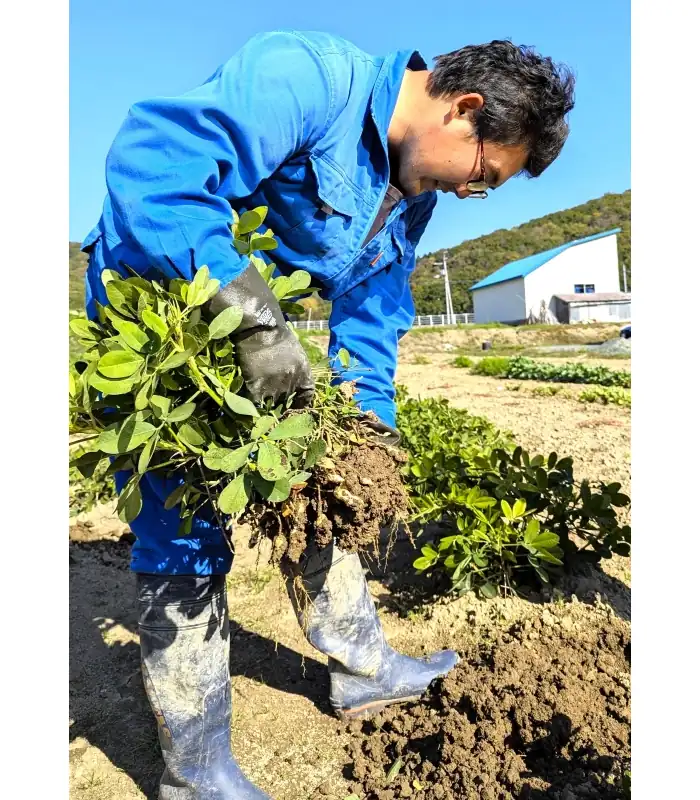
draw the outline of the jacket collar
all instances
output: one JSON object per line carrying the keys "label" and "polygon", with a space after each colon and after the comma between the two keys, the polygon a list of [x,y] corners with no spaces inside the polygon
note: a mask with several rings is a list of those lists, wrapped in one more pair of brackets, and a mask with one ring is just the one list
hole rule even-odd
{"label": "jacket collar", "polygon": [[372,92],[371,107],[371,114],[386,152],[388,146],[387,139],[389,124],[398,98],[401,85],[406,69],[417,70],[428,70],[427,64],[418,51],[410,50],[401,50],[389,54],[383,62]]}

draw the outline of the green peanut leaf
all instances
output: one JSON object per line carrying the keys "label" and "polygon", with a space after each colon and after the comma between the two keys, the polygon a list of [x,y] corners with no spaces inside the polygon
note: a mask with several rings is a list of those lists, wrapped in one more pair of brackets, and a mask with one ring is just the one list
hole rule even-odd
{"label": "green peanut leaf", "polygon": [[114,278],[106,284],[105,289],[110,305],[120,313],[126,316],[135,317],[137,311],[139,296],[138,288],[129,284],[121,278]]}
{"label": "green peanut leaf", "polygon": [[144,363],[144,359],[139,355],[130,350],[114,350],[107,353],[101,357],[98,363],[98,371],[104,376],[108,378],[115,379],[128,377],[134,374]]}
{"label": "green peanut leaf", "polygon": [[545,550],[538,550],[538,555],[541,560],[560,566],[563,564],[562,560],[555,555],[551,551]]}
{"label": "green peanut leaf", "polygon": [[144,474],[147,470],[150,462],[157,446],[159,435],[157,430],[152,438],[148,440],[140,455],[137,468],[139,473]]}
{"label": "green peanut leaf", "polygon": [[224,399],[227,406],[235,413],[244,416],[251,416],[256,417],[260,416],[258,409],[255,406],[249,399],[245,398],[231,392],[225,392]]}
{"label": "green peanut leaf", "polygon": [[234,517],[240,515],[245,509],[250,497],[250,486],[246,476],[242,474],[232,480],[225,488],[219,497],[218,502],[218,506],[223,513]]}
{"label": "green peanut leaf", "polygon": [[514,502],[513,508],[513,517],[518,518],[522,517],[525,513],[527,509],[527,504],[523,499],[519,499]]}
{"label": "green peanut leaf", "polygon": [[152,395],[150,398],[150,404],[152,407],[156,416],[160,420],[167,419],[170,411],[171,399],[160,395]]}
{"label": "green peanut leaf", "polygon": [[182,422],[188,419],[192,415],[196,408],[196,403],[186,403],[176,407],[171,411],[170,411],[167,417],[167,422],[169,423]]}
{"label": "green peanut leaf", "polygon": [[194,350],[186,350],[182,351],[176,351],[166,358],[159,366],[159,370],[163,371],[175,369],[186,363],[188,359],[194,356]]}
{"label": "green peanut leaf", "polygon": [[296,294],[307,289],[311,283],[311,274],[303,270],[298,270],[289,275],[290,287],[288,294]]}
{"label": "green peanut leaf", "polygon": [[310,443],[307,449],[306,460],[305,458],[304,466],[306,469],[310,469],[316,465],[320,459],[324,457],[327,449],[325,441],[319,439]]}
{"label": "green peanut leaf", "polygon": [[89,377],[89,385],[93,387],[106,396],[113,395],[122,395],[130,392],[138,381],[138,376],[131,376],[127,378],[119,379],[110,379],[102,376],[95,372]]}
{"label": "green peanut leaf", "polygon": [[120,320],[115,318],[113,321],[115,328],[119,331],[120,337],[126,344],[129,347],[137,351],[142,352],[148,348],[151,342],[149,336],[136,323],[126,320]]}
{"label": "green peanut leaf", "polygon": [[496,505],[497,501],[495,498],[487,496],[483,496],[476,499],[469,504],[476,508],[490,508]]}
{"label": "green peanut leaf", "polygon": [[159,337],[163,340],[168,336],[168,327],[167,325],[160,316],[149,309],[142,310],[141,317],[143,323]]}
{"label": "green peanut leaf", "polygon": [[534,519],[530,519],[526,527],[525,534],[524,538],[527,543],[532,544],[532,542],[536,537],[539,533],[540,529],[540,525],[539,521]]}
{"label": "green peanut leaf", "polygon": [[240,217],[237,227],[237,233],[239,236],[251,233],[259,228],[263,223],[267,215],[267,208],[261,206],[245,212]]}
{"label": "green peanut leaf", "polygon": [[[207,266],[203,266],[198,269],[192,282],[187,286],[184,297],[186,304],[192,307],[200,306],[207,302],[212,295],[212,287],[209,275],[209,270]],[[220,283],[216,280],[216,291]]]}
{"label": "green peanut leaf", "polygon": [[250,246],[250,250],[255,251],[272,250],[277,248],[278,244],[273,236],[259,235],[254,233],[251,235]]}
{"label": "green peanut leaf", "polygon": [[143,412],[136,412],[127,417],[122,424],[115,423],[102,432],[97,440],[98,447],[105,453],[113,455],[131,452],[146,442],[156,430],[154,426],[144,420]]}
{"label": "green peanut leaf", "polygon": [[503,514],[507,520],[512,520],[514,515],[513,514],[513,510],[508,502],[504,498],[501,501],[501,507]]}
{"label": "green peanut leaf", "polygon": [[265,480],[259,473],[252,473],[251,477],[254,487],[263,497],[271,502],[276,503],[282,502],[288,498],[291,492],[291,486],[288,478],[281,478],[273,482]]}
{"label": "green peanut leaf", "polygon": [[93,474],[96,467],[105,457],[104,453],[97,451],[92,451],[83,454],[70,462],[70,466],[78,469],[84,478],[90,478]]}
{"label": "green peanut leaf", "polygon": [[238,307],[229,307],[220,312],[209,325],[209,335],[210,339],[215,340],[221,339],[230,335],[233,331],[237,329],[241,322],[243,317],[243,311]]}
{"label": "green peanut leaf", "polygon": [[104,269],[101,273],[101,282],[105,288],[109,282],[115,280],[123,280],[123,276],[119,273],[114,270],[108,269]]}
{"label": "green peanut leaf", "polygon": [[104,335],[99,325],[86,319],[77,318],[70,321],[69,326],[72,332],[81,339],[93,341],[99,341],[102,337]]}
{"label": "green peanut leaf", "polygon": [[550,531],[543,531],[533,538],[531,540],[531,545],[539,550],[550,550],[554,547],[558,546],[559,542],[559,537],[554,533]]}
{"label": "green peanut leaf", "polygon": [[280,303],[280,307],[283,312],[287,315],[294,315],[301,316],[306,313],[306,308],[299,303],[291,302],[282,300]]}
{"label": "green peanut leaf", "polygon": [[312,473],[303,471],[295,474],[289,478],[290,486],[300,486],[305,484],[312,475]]}
{"label": "green peanut leaf", "polygon": [[211,449],[205,454],[203,459],[205,466],[210,469],[230,473],[234,473],[246,463],[255,445],[249,444],[236,449],[220,448],[216,447]]}
{"label": "green peanut leaf", "polygon": [[271,286],[272,291],[275,297],[280,300],[288,294],[291,286],[291,279],[286,276],[280,276],[274,280]]}
{"label": "green peanut leaf", "polygon": [[481,586],[479,590],[483,597],[487,599],[492,599],[498,595],[498,590],[491,582],[487,582]]}
{"label": "green peanut leaf", "polygon": [[164,506],[166,510],[170,510],[179,504],[181,501],[187,488],[186,484],[183,483],[171,492],[166,499]]}
{"label": "green peanut leaf", "polygon": [[135,476],[135,479],[130,479],[125,486],[120,495],[118,500],[117,507],[119,518],[125,523],[131,523],[139,514],[142,507],[142,496],[139,485],[139,480],[140,476]]}
{"label": "green peanut leaf", "polygon": [[183,335],[183,343],[186,352],[195,355],[201,352],[206,346],[209,340],[209,333],[208,326],[204,323],[199,323],[192,328],[189,332]]}
{"label": "green peanut leaf", "polygon": [[261,476],[266,480],[274,482],[280,479],[289,477],[288,460],[287,456],[277,447],[269,441],[265,441],[260,444],[258,449],[257,466]]}
{"label": "green peanut leaf", "polygon": [[276,417],[269,415],[260,417],[256,422],[251,431],[251,438],[256,439],[267,433],[272,427],[276,425],[278,421]]}
{"label": "green peanut leaf", "polygon": [[124,454],[116,456],[112,459],[110,464],[106,471],[106,475],[113,475],[121,471],[128,471],[132,472],[135,470],[136,466],[133,459],[133,455],[129,454]]}
{"label": "green peanut leaf", "polygon": [[286,418],[270,431],[268,438],[272,440],[277,440],[297,438],[301,438],[309,436],[314,432],[314,426],[313,417],[307,412],[300,414],[295,414]]}
{"label": "green peanut leaf", "polygon": [[198,450],[204,446],[210,439],[209,435],[204,426],[200,421],[195,419],[195,420],[185,422],[180,425],[178,429],[178,437],[193,449]]}
{"label": "green peanut leaf", "polygon": [[147,380],[139,390],[136,396],[134,403],[136,411],[144,411],[148,406],[150,394],[153,388],[153,380]]}

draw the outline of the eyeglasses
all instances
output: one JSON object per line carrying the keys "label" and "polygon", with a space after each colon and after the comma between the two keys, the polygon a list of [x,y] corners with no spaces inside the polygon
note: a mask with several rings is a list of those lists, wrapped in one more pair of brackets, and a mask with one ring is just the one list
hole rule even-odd
{"label": "eyeglasses", "polygon": [[481,172],[479,180],[475,181],[470,181],[466,183],[466,187],[469,193],[466,197],[473,199],[485,199],[488,197],[487,190],[490,188],[486,180],[485,161],[484,152],[483,138],[479,137],[480,156]]}

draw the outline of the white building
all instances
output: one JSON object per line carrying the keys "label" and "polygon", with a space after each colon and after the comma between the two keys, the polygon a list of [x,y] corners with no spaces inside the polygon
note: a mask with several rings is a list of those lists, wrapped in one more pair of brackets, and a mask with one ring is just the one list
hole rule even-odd
{"label": "white building", "polygon": [[527,321],[558,322],[566,323],[585,320],[606,321],[630,320],[631,316],[631,295],[620,291],[618,266],[617,235],[622,229],[618,228],[570,242],[555,248],[509,263],[472,286],[475,323],[493,322],[520,323]]}

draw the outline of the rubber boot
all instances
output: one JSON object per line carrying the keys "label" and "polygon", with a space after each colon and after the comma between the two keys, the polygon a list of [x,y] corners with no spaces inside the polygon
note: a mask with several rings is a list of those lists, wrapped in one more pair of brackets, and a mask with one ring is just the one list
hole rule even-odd
{"label": "rubber boot", "polygon": [[331,687],[330,702],[336,714],[343,719],[370,717],[388,705],[418,700],[434,679],[447,673],[460,661],[457,653],[448,649],[424,658],[413,658],[398,653],[387,644],[365,577],[358,555],[345,553],[334,544],[322,550],[309,553],[294,575],[288,576],[287,587],[301,626],[309,642],[327,656]]}
{"label": "rubber boot", "polygon": [[226,598],[225,577],[161,576],[139,574],[137,578],[142,672],[147,695],[158,723],[159,739],[166,767],[160,781],[159,800],[271,800],[268,796],[247,780],[232,756],[230,747],[231,691],[229,668],[229,628]]}

